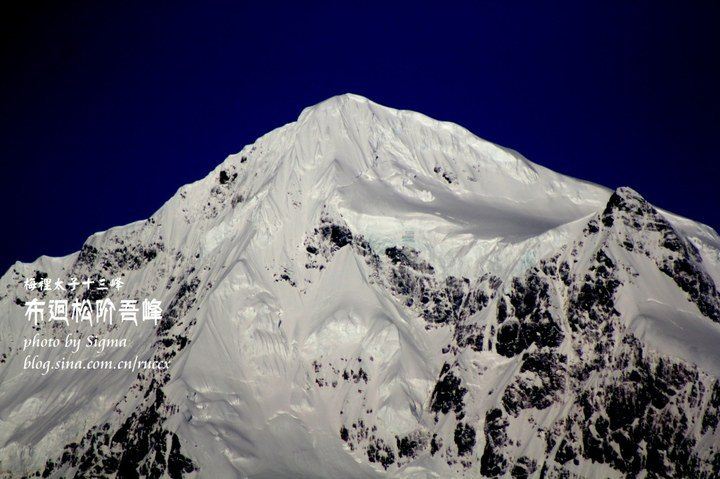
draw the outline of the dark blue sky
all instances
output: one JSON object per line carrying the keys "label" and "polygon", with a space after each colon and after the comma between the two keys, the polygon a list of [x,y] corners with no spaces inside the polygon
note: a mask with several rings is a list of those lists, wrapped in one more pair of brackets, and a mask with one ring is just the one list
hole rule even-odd
{"label": "dark blue sky", "polygon": [[362,2],[362,7],[344,7],[335,2],[306,7],[286,5],[244,5],[239,2],[156,3],[94,2],[2,12],[0,97],[0,197],[4,210],[0,271],[16,260],[31,261],[41,254],[62,255],[79,249],[90,233],[150,216],[180,185],[200,178],[227,156],[267,131],[295,119],[302,108],[339,93],[354,92],[389,106],[416,110],[436,118],[457,122],[484,138],[518,150],[532,160],[557,171],[613,187],[629,184],[656,205],[720,228],[717,142],[720,137],[720,6],[715,2],[556,2],[550,7],[527,2],[441,2],[428,6]]}

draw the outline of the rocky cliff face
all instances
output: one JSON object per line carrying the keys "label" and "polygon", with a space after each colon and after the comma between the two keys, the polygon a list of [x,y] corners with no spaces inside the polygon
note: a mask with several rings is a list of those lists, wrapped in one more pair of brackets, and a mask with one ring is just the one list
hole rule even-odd
{"label": "rocky cliff face", "polygon": [[[184,187],[150,219],[91,236],[79,253],[62,258],[41,257],[32,264],[15,264],[0,281],[0,468],[7,476],[86,477],[713,477],[720,475],[720,339],[720,240],[712,229],[657,209],[628,187],[612,191],[551,172],[458,127],[414,113],[389,109],[347,94],[306,109],[297,121],[275,130],[229,158],[203,180]],[[157,298],[163,300],[164,314],[158,325],[29,323],[24,316],[26,303],[34,297],[75,299]],[[23,340],[36,334],[41,338],[87,337],[128,338],[128,347],[78,351],[72,359],[146,359],[170,362],[168,371],[67,370],[43,374],[23,367],[28,353],[51,362],[71,355],[60,348],[23,349]],[[72,276],[125,280],[122,291],[28,292],[23,287],[24,278],[68,278]]]}

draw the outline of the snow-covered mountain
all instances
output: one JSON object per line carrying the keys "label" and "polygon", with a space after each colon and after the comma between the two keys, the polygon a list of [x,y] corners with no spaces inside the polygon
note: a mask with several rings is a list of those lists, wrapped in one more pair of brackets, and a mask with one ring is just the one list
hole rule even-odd
{"label": "snow-covered mountain", "polygon": [[[31,264],[17,263],[0,279],[0,474],[10,477],[264,477],[268,478],[479,477],[720,477],[720,293],[720,238],[711,228],[657,209],[628,187],[614,191],[552,172],[457,126],[412,112],[387,108],[355,95],[341,95],[304,110],[297,121],[274,130],[225,160],[203,180],[184,186],[150,219],[92,235],[79,252],[62,258],[41,257]],[[42,323],[37,327],[24,316],[31,299],[74,298],[77,293],[26,291],[25,278],[123,278],[123,289],[91,294],[89,299],[158,298],[165,310],[159,325]],[[53,361],[72,356],[62,348],[23,349],[23,340],[34,337],[63,339],[69,334],[128,340],[127,347],[79,350],[72,359],[168,359],[169,371],[63,370],[47,374],[23,368],[26,355]]]}

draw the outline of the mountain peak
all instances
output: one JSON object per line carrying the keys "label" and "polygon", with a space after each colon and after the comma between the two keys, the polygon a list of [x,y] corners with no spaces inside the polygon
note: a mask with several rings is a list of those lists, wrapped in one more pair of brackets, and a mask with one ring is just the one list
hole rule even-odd
{"label": "mountain peak", "polygon": [[[636,477],[642,468],[652,477],[718,477],[717,447],[720,436],[720,298],[713,278],[720,277],[716,248],[695,243],[631,188],[607,189],[553,172],[450,123],[440,122],[417,113],[383,107],[361,96],[345,93],[303,110],[299,120],[269,133],[226,160],[202,180],[182,188],[153,218],[94,235],[76,255],[24,265],[0,278],[0,411],[0,463],[14,476],[68,477],[81,475],[203,477],[537,477]],[[119,304],[125,298],[157,298],[165,308],[159,324],[104,323],[30,323],[24,315],[27,302],[94,298],[96,293]],[[168,368],[124,375],[118,370],[27,371],[23,339],[84,338],[86,333],[110,340],[127,339],[128,346],[99,353],[84,347],[71,357],[78,361],[166,361]],[[123,278],[123,290],[27,290],[23,279]],[[63,347],[36,351],[49,366],[68,357]],[[93,398],[91,409],[77,398]]]}
{"label": "mountain peak", "polygon": [[367,109],[371,107],[376,108],[381,108],[389,111],[393,109],[382,106],[374,102],[363,96],[351,93],[346,93],[331,97],[316,104],[303,109],[299,116],[298,121],[301,121],[316,114],[327,114],[333,112],[339,112],[358,111],[362,109]]}
{"label": "mountain peak", "polygon": [[350,102],[361,104],[369,104],[378,105],[366,97],[356,94],[348,92],[330,97],[314,105],[305,108],[305,110],[309,110],[323,107],[328,108],[339,107]]}
{"label": "mountain peak", "polygon": [[613,220],[611,216],[615,211],[638,216],[642,216],[651,213],[655,213],[654,208],[636,191],[629,187],[619,187],[611,195],[603,212],[604,220],[606,224],[611,225]]}

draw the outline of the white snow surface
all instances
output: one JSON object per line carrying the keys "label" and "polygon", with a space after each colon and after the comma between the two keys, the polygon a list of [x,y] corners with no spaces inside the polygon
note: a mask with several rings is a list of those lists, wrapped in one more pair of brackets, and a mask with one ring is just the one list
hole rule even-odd
{"label": "white snow surface", "polygon": [[[162,245],[154,258],[136,267],[78,263],[78,253],[61,258],[40,257],[32,263],[15,263],[0,281],[0,352],[7,356],[0,368],[0,470],[11,477],[40,469],[94,426],[106,422],[114,430],[143,399],[132,391],[138,374],[115,371],[56,371],[46,375],[23,369],[22,341],[35,333],[15,298],[27,301],[38,293],[23,291],[22,280],[40,270],[53,279],[93,273],[124,276],[127,286],[110,297],[159,298],[168,309],[184,281],[198,280],[192,305],[180,315],[189,343],[172,358],[169,381],[163,386],[167,404],[175,405],[163,427],[178,434],[183,452],[198,467],[189,477],[477,477],[484,444],[482,420],[517,371],[519,359],[503,357],[492,349],[458,354],[460,366],[483,373],[463,376],[473,404],[467,418],[478,423],[473,465],[466,468],[427,452],[388,469],[369,461],[363,449],[352,450],[339,437],[340,428],[363,416],[394,446],[394,437],[425,428],[451,439],[455,420],[429,412],[429,400],[447,355],[441,351],[453,338],[449,326],[427,327],[427,322],[388,289],[366,261],[350,247],[339,248],[320,268],[308,268],[307,240],[326,217],[342,223],[357,237],[362,236],[380,256],[390,246],[411,246],[434,268],[437,278],[497,276],[505,287],[543,259],[564,250],[566,257],[590,220],[602,212],[613,190],[553,172],[452,123],[437,121],[415,112],[391,109],[347,93],[303,110],[298,120],[272,131],[228,158],[203,179],[183,187],[148,220],[97,233],[85,242],[101,254],[123,247]],[[650,262],[617,248],[615,259],[633,266],[640,277],[622,290],[616,306],[630,330],[651,350],[690,363],[711,377],[720,377],[720,325],[702,316],[695,304]],[[154,326],[148,325],[41,327],[40,336],[64,338],[69,333],[128,339],[128,348],[110,349],[99,355],[87,349],[72,357],[109,359],[150,358],[156,349]],[[709,227],[663,212],[674,227],[699,249],[707,275],[720,280],[719,237]],[[573,470],[582,477],[621,477],[616,470],[583,460]],[[362,367],[370,379],[365,383],[342,380],[342,373]],[[523,454],[542,457],[545,445],[527,437]],[[34,349],[41,359],[59,359],[70,355],[61,349]],[[562,403],[543,411],[547,428],[562,411]],[[478,314],[477,323],[489,328],[495,305]],[[510,434],[525,435],[522,415],[511,420]]]}

